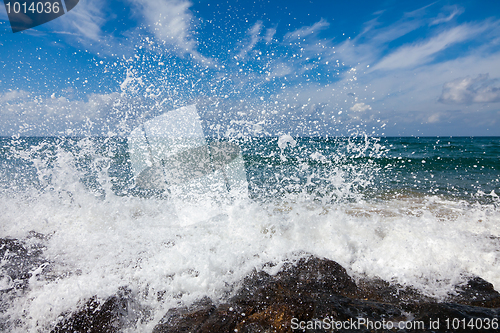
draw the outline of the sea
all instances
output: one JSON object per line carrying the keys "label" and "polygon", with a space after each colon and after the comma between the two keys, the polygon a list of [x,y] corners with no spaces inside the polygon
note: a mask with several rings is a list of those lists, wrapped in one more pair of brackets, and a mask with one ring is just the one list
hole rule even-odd
{"label": "sea", "polygon": [[[38,259],[23,263],[29,270],[28,277],[9,276],[9,252],[5,250],[0,265],[0,326],[7,332],[48,332],[66,314],[76,310],[92,296],[104,300],[124,288],[130,291],[139,310],[130,319],[130,332],[150,332],[170,308],[188,304],[205,296],[218,300],[225,298],[245,276],[256,270],[266,270],[274,274],[284,265],[311,254],[339,262],[353,278],[379,278],[392,283],[415,288],[427,296],[442,300],[453,293],[455,286],[474,276],[481,277],[500,289],[500,137],[371,137],[366,135],[322,138],[284,135],[273,137],[247,137],[232,140],[241,148],[248,185],[248,197],[222,203],[204,202],[196,211],[199,217],[191,222],[178,218],[183,207],[174,207],[166,190],[141,191],[135,187],[127,139],[122,137],[0,137],[0,239],[15,239]],[[215,209],[221,214],[203,219],[204,213]],[[21,278],[26,282],[19,288]]]}

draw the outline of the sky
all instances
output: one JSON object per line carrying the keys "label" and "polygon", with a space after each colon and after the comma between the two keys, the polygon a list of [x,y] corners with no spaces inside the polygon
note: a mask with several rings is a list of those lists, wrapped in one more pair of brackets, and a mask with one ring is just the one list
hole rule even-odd
{"label": "sky", "polygon": [[261,136],[265,135],[320,136],[354,135],[395,136],[500,136],[500,2],[479,0],[447,1],[361,1],[313,0],[309,1],[123,0],[81,0],[75,8],[59,18],[31,29],[16,33],[11,30],[5,7],[0,7],[0,136],[89,135],[126,135],[141,122],[174,108],[195,103],[210,130],[229,136]]}

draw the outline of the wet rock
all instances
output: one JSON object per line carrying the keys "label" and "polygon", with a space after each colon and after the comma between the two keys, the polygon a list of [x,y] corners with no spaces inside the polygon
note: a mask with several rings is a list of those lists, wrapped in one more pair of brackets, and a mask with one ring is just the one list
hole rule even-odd
{"label": "wet rock", "polygon": [[119,332],[124,328],[130,326],[142,315],[144,315],[134,301],[130,290],[122,287],[117,294],[110,297],[105,300],[101,300],[96,297],[90,299],[83,304],[78,311],[70,313],[63,314],[61,319],[50,333],[103,333],[101,332],[112,333]]}
{"label": "wet rock", "polygon": [[[28,244],[19,240],[6,238],[7,239],[0,239],[0,292],[7,292],[16,289],[26,289],[30,278],[35,274],[40,272],[47,265],[47,261],[41,256],[43,247],[37,242],[31,242]],[[27,240],[38,238],[38,234],[31,233]]]}
{"label": "wet rock", "polygon": [[[206,298],[188,307],[170,309],[154,329],[153,333],[196,332],[279,332],[324,332],[332,329],[332,323],[337,322],[346,324],[356,322],[354,326],[333,330],[340,332],[415,332],[415,326],[407,329],[408,325],[419,325],[418,332],[450,332],[460,330],[451,326],[450,320],[491,320],[500,317],[500,310],[498,304],[500,296],[489,283],[479,278],[471,279],[467,284],[457,287],[457,295],[453,296],[453,302],[439,303],[411,288],[394,285],[381,280],[361,280],[356,283],[339,264],[330,260],[309,257],[301,260],[295,265],[287,265],[277,274],[272,276],[263,271],[255,272],[246,278],[236,294],[218,305]],[[386,326],[376,327],[385,322]],[[483,331],[476,327],[475,332]]]}
{"label": "wet rock", "polygon": [[479,277],[474,277],[469,279],[467,283],[456,287],[457,295],[450,297],[451,302],[469,305],[485,307],[492,308],[500,308],[500,294],[494,288],[492,284]]}
{"label": "wet rock", "polygon": [[6,313],[12,303],[18,298],[22,296],[29,287],[29,283],[32,278],[38,278],[38,275],[42,274],[48,263],[42,256],[44,237],[40,234],[34,232],[30,232],[25,240],[21,241],[16,239],[8,238],[4,238],[0,239],[0,332],[7,332],[12,323],[10,317]]}
{"label": "wet rock", "polygon": [[[468,326],[452,327],[453,319],[458,326],[471,321],[475,324],[500,318],[500,295],[491,284],[478,277],[471,278],[467,283],[456,287],[456,292],[444,303],[439,303],[411,288],[397,285],[378,279],[362,279],[356,282],[349,276],[344,268],[336,262],[311,256],[301,259],[296,264],[285,264],[277,274],[271,275],[264,271],[254,272],[245,278],[233,293],[218,304],[206,297],[189,306],[170,309],[154,328],[153,333],[196,332],[203,333],[224,332],[324,332],[330,330],[320,325],[336,323],[356,323],[348,328],[332,330],[340,332],[440,332],[471,331]],[[95,297],[85,301],[77,311],[63,314],[51,333],[87,333],[132,331],[137,320],[148,321],[152,319],[150,309],[143,308],[138,304],[136,295],[126,288],[120,288],[117,294],[103,300]],[[8,254],[11,274],[19,280],[26,274],[28,280],[34,267],[43,262],[39,254],[31,253],[34,264],[23,263],[21,259],[31,256],[21,241],[4,240],[1,255]],[[394,329],[395,325],[409,322],[422,324],[418,329]],[[378,328],[376,324],[392,322],[393,327]],[[13,257],[19,259],[20,267],[15,268]],[[475,328],[473,332],[490,332],[495,331]],[[366,322],[359,322],[360,318]]]}
{"label": "wet rock", "polygon": [[415,289],[410,287],[388,282],[378,278],[372,279],[361,279],[357,282],[358,290],[358,298],[384,303],[405,305],[406,304],[410,304],[426,302],[430,302],[434,299],[421,294]]}
{"label": "wet rock", "polygon": [[[390,315],[395,318],[403,317],[401,310],[390,304],[380,304],[372,302],[367,302],[356,299],[360,292],[354,281],[342,266],[331,260],[309,257],[301,260],[295,265],[287,265],[276,275],[272,276],[263,271],[252,274],[246,278],[238,293],[232,297],[225,303],[217,307],[209,300],[205,300],[203,305],[196,304],[186,308],[170,310],[160,323],[154,329],[153,333],[182,332],[291,332],[293,327],[292,321],[295,317],[297,321],[310,321],[315,318],[331,318],[337,320],[346,320],[360,316],[364,316],[376,321]],[[197,318],[191,322],[189,318]],[[182,326],[174,325],[182,322]]]}
{"label": "wet rock", "polygon": [[174,330],[177,332],[181,332],[200,331],[201,327],[210,317],[216,309],[216,307],[212,301],[208,298],[204,298],[188,307],[170,309],[165,316],[164,316],[159,324],[161,326],[166,330]]}

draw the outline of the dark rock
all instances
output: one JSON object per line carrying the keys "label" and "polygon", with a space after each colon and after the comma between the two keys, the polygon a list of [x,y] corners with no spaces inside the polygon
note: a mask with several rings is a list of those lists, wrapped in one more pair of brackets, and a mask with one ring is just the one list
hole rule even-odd
{"label": "dark rock", "polygon": [[415,289],[407,286],[403,286],[398,284],[390,283],[378,278],[374,279],[360,279],[357,284],[358,288],[358,298],[368,300],[384,303],[397,304],[402,304],[400,305],[426,302],[430,302],[434,299],[424,296]]}
{"label": "dark rock", "polygon": [[0,260],[3,264],[0,268],[0,278],[5,286],[10,286],[0,291],[1,292],[5,292],[14,289],[26,289],[28,285],[28,281],[32,277],[33,271],[40,267],[42,269],[49,263],[40,256],[42,255],[41,246],[35,243],[35,244],[28,245],[16,239],[0,239]]}
{"label": "dark rock", "polygon": [[158,325],[159,326],[163,327],[164,330],[169,331],[182,332],[199,331],[201,327],[209,318],[216,308],[212,301],[208,298],[204,298],[188,307],[170,309],[162,319]]}
{"label": "dark rock", "polygon": [[44,237],[39,234],[31,231],[25,241],[8,238],[0,239],[0,332],[7,332],[12,323],[10,318],[5,313],[16,298],[23,296],[29,285],[30,278],[39,278],[33,274],[39,275],[43,274],[46,269],[48,262],[42,256]]}
{"label": "dark rock", "polygon": [[[325,332],[324,327],[314,326],[323,320],[351,323],[361,318],[372,323],[390,322],[396,324],[410,321],[423,325],[416,329],[400,329],[378,328],[369,324],[334,330],[340,332],[454,332],[459,331],[490,332],[495,331],[494,326],[479,328],[478,324],[484,325],[500,318],[500,295],[491,284],[479,277],[473,277],[463,284],[456,287],[456,292],[443,304],[421,294],[417,290],[378,279],[361,279],[356,283],[341,265],[331,260],[307,257],[294,264],[287,264],[274,276],[262,271],[253,273],[246,277],[237,291],[218,305],[206,297],[188,307],[170,309],[154,329],[153,333],[196,332],[204,333],[247,332],[292,332],[295,324],[302,322],[305,328],[294,330],[298,332]],[[103,300],[96,297],[89,299],[75,312],[63,314],[51,333],[75,333],[119,332],[127,328],[132,330],[137,320],[151,320],[151,311],[140,307],[129,289],[122,288],[115,295]],[[13,299],[23,294],[32,278],[50,279],[50,265],[42,256],[44,236],[33,233],[24,241],[9,239],[0,239],[0,256],[2,263],[0,274],[4,288],[0,293],[0,314],[5,311]],[[0,331],[6,331],[11,325],[7,322],[0,322]]]}
{"label": "dark rock", "polygon": [[500,307],[500,294],[494,288],[492,284],[479,277],[472,277],[466,284],[458,286],[456,288],[457,295],[450,298],[451,302],[469,305],[485,307],[492,308],[496,308]]}
{"label": "dark rock", "polygon": [[50,333],[71,333],[75,332],[82,333],[103,333],[101,332],[111,333],[118,332],[125,327],[129,326],[139,318],[141,312],[134,302],[130,291],[122,287],[117,294],[108,298],[105,300],[101,300],[96,297],[90,298],[77,312],[63,314],[63,318]]}
{"label": "dark rock", "polygon": [[[302,259],[295,265],[287,265],[276,275],[272,276],[262,271],[254,273],[245,279],[243,284],[238,293],[229,299],[227,303],[222,304],[217,307],[209,300],[204,300],[203,305],[195,304],[190,307],[170,310],[161,322],[154,329],[153,333],[194,332],[291,332],[293,317],[300,321],[310,321],[315,318],[329,318],[337,320],[345,320],[362,316],[376,321],[388,316],[395,318],[404,318],[401,310],[393,305],[362,301],[355,298],[360,294],[360,289],[342,266],[330,260],[310,257]],[[175,323],[183,323],[176,327]]]}
{"label": "dark rock", "polygon": [[343,267],[337,263],[331,260],[312,257],[303,258],[295,265],[289,265],[276,275],[277,280],[282,284],[292,288],[291,292],[305,292],[319,293],[328,292],[346,296],[352,296],[358,292],[356,284]]}
{"label": "dark rock", "polygon": [[[411,288],[391,284],[378,279],[370,280],[360,280],[357,285],[341,265],[330,260],[310,257],[301,260],[295,265],[288,264],[276,275],[272,276],[264,272],[255,272],[246,278],[236,294],[217,306],[210,299],[206,298],[188,307],[170,309],[153,331],[155,333],[197,332],[203,333],[207,332],[292,332],[301,321],[305,329],[297,329],[296,332],[325,332],[325,326],[313,326],[326,319],[330,324],[334,321],[350,323],[361,318],[367,321],[366,326],[360,325],[347,328],[333,330],[340,332],[450,332],[454,331],[450,320],[491,320],[500,317],[500,310],[498,306],[500,295],[494,290],[492,285],[479,278],[472,279],[466,284],[457,288],[457,294],[453,298],[453,303],[439,303]],[[404,322],[418,323],[418,328],[399,329],[397,325]],[[395,325],[378,328],[375,323],[390,322]],[[474,332],[483,332],[477,326]]]}

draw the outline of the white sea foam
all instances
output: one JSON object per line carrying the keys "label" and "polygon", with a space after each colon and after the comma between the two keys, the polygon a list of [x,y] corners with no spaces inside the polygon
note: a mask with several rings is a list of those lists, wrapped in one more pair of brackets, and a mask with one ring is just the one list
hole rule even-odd
{"label": "white sea foam", "polygon": [[[499,246],[500,242],[500,212],[494,206],[473,205],[436,196],[403,196],[386,199],[357,200],[353,202],[320,203],[304,193],[275,202],[264,203],[248,199],[223,207],[224,213],[212,219],[187,225],[178,219],[168,200],[115,195],[109,189],[104,197],[82,186],[71,157],[59,152],[58,168],[51,169],[51,186],[44,190],[3,195],[0,201],[0,238],[10,237],[28,241],[29,232],[33,230],[46,236],[44,255],[50,265],[35,267],[26,295],[14,300],[6,314],[11,322],[19,318],[23,325],[12,328],[12,332],[33,332],[52,328],[61,312],[76,309],[82,301],[95,295],[103,299],[116,293],[119,287],[130,288],[138,302],[153,309],[153,319],[138,324],[138,331],[150,331],[169,308],[183,302],[187,303],[206,295],[218,299],[245,275],[271,261],[279,264],[309,253],[337,261],[355,277],[368,276],[412,286],[431,296],[443,297],[468,276],[477,275],[493,283],[496,288],[500,288]],[[39,167],[40,177],[47,180],[43,167]],[[107,183],[104,166],[101,182]],[[165,293],[160,300],[157,293]]]}

